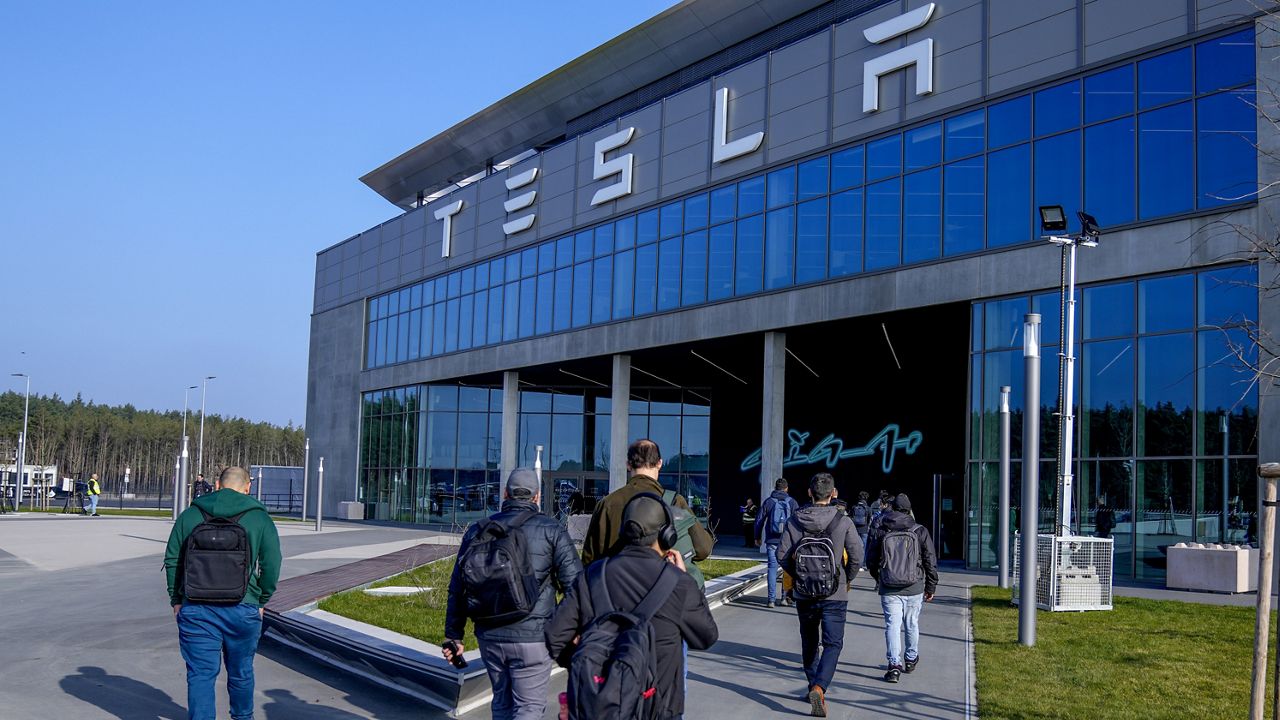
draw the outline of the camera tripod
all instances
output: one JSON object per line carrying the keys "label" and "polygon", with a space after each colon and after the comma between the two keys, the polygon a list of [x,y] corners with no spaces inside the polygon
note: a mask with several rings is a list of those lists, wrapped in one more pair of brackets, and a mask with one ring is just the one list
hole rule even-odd
{"label": "camera tripod", "polygon": [[76,491],[67,495],[64,504],[61,514],[87,514],[86,506],[87,502],[85,495],[81,491]]}

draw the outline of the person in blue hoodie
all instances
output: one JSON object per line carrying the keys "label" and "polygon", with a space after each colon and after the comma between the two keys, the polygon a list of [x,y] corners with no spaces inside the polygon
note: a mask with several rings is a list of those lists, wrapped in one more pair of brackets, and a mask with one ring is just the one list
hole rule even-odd
{"label": "person in blue hoodie", "polygon": [[[764,502],[756,517],[755,532],[756,539],[765,549],[768,560],[768,607],[772,608],[776,606],[779,565],[777,550],[788,522],[798,509],[798,502],[788,494],[788,481],[784,478],[778,478],[774,483],[775,489]],[[784,595],[782,601],[784,605],[789,601]]]}

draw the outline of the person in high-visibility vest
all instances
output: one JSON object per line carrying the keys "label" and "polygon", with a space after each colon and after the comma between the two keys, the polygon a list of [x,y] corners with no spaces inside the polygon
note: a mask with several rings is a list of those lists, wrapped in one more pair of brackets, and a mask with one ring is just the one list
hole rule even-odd
{"label": "person in high-visibility vest", "polygon": [[89,506],[87,514],[91,516],[99,516],[97,509],[98,500],[101,493],[101,487],[96,473],[92,473],[87,484],[87,495],[89,502]]}

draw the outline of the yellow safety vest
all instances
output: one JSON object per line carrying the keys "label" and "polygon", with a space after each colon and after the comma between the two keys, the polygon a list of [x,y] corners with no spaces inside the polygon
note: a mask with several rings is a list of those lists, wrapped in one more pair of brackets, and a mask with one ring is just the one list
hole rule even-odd
{"label": "yellow safety vest", "polygon": [[98,481],[91,478],[88,482],[88,495],[100,495],[101,493],[100,485]]}

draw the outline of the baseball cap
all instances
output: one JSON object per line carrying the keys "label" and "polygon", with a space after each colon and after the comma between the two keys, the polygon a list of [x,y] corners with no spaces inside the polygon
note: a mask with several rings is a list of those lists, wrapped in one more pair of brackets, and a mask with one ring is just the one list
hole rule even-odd
{"label": "baseball cap", "polygon": [[531,498],[539,493],[540,485],[536,473],[528,468],[516,468],[509,474],[507,482],[507,491],[512,498],[524,497]]}
{"label": "baseball cap", "polygon": [[624,539],[631,541],[639,540],[656,536],[667,523],[667,513],[661,499],[652,493],[641,493],[632,498],[624,508],[621,534]]}

